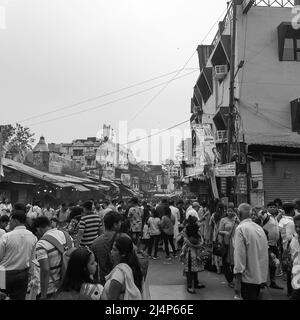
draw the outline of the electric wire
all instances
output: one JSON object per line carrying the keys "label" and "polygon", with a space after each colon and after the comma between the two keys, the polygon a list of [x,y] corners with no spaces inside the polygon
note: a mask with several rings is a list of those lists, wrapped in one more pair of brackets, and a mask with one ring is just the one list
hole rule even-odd
{"label": "electric wire", "polygon": [[[167,84],[156,94],[134,115],[129,121],[129,123],[136,119],[139,115],[143,113],[150,104],[159,97],[162,93],[169,85],[172,81],[174,79],[171,79],[169,83],[165,83]],[[201,42],[202,45],[203,43],[209,35],[220,19],[224,14],[226,12],[230,9],[228,8],[226,8],[222,13],[220,16],[209,30]],[[176,73],[174,77],[177,77],[181,72],[188,64],[191,60],[197,51],[198,50],[195,50],[188,60],[185,63],[181,69],[179,69],[178,73]]]}
{"label": "electric wire", "polygon": [[[126,90],[131,89],[156,80],[160,79],[178,72],[180,70],[177,70],[170,72],[150,79],[142,81],[138,83],[131,85],[115,90],[106,93],[101,95],[90,98],[85,99],[73,104],[68,105],[63,107],[57,108],[48,112],[43,113],[29,117],[20,121],[18,121],[18,123],[27,122],[25,121],[31,120],[55,113],[61,111],[73,108],[82,104],[89,102],[115,94]],[[196,68],[189,68],[192,70],[198,69]]]}
{"label": "electric wire", "polygon": [[128,142],[122,145],[126,145],[135,143],[143,140],[148,139],[152,137],[160,134],[171,130],[184,124],[190,122],[190,119],[187,120],[182,122],[178,124],[172,126],[168,128],[163,130],[156,133],[143,138],[141,138]]}
{"label": "electric wire", "polygon": [[[35,126],[41,124],[47,123],[58,120],[67,118],[76,115],[88,112],[94,110],[99,109],[111,104],[122,101],[129,98],[133,97],[152,90],[165,84],[167,82],[162,82],[164,83],[161,83],[151,87],[120,98],[111,101],[95,106],[79,111],[75,112],[62,116],[34,123],[27,125],[28,126]],[[192,74],[196,72],[198,70],[195,70],[180,76],[175,79],[173,79],[173,81],[177,80]]]}

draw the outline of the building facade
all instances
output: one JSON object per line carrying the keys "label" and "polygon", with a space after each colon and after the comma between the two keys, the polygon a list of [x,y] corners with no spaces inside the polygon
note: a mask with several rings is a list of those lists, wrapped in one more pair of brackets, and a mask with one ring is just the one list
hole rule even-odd
{"label": "building facade", "polygon": [[[250,201],[253,206],[261,207],[274,198],[281,198],[284,202],[300,197],[300,125],[300,30],[293,25],[294,14],[294,1],[237,1],[237,19],[233,19],[233,6],[230,5],[223,21],[219,22],[219,29],[212,44],[198,46],[199,61],[201,73],[194,88],[194,94],[192,100],[192,110],[198,110],[200,117],[193,114],[191,126],[195,125],[195,119],[202,124],[209,124],[214,132],[216,147],[215,153],[220,155],[220,163],[236,163],[236,177],[224,175],[216,178],[215,187],[217,187],[219,196],[226,196],[237,202]],[[234,62],[235,67],[234,74],[234,99],[230,109],[230,93],[231,79],[230,72]],[[227,154],[228,132],[233,132],[233,140],[229,160]],[[233,130],[228,131],[228,123],[229,111],[233,120]],[[236,20],[236,40],[233,44],[233,24]]]}

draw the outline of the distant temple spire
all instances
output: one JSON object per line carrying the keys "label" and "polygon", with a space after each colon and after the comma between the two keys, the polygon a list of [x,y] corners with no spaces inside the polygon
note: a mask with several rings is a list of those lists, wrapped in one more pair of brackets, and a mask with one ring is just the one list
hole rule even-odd
{"label": "distant temple spire", "polygon": [[33,152],[49,152],[48,146],[45,141],[45,138],[42,136],[41,136],[39,141],[35,147],[34,146]]}

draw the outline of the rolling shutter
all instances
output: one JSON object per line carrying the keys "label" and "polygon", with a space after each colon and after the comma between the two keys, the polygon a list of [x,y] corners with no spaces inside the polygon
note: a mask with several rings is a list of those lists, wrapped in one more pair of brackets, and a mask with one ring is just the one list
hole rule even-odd
{"label": "rolling shutter", "polygon": [[290,202],[296,198],[300,198],[300,160],[274,160],[273,162],[269,161],[264,164],[263,169],[264,190],[265,194],[265,204],[279,197],[283,202]]}

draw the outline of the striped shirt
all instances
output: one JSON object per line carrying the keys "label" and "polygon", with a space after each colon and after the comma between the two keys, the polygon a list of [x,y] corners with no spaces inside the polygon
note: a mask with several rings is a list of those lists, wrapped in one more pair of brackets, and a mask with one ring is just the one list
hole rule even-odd
{"label": "striped shirt", "polygon": [[79,225],[79,231],[83,231],[83,235],[80,244],[80,246],[90,246],[93,242],[98,236],[101,225],[101,220],[98,214],[90,213],[81,218]]}
{"label": "striped shirt", "polygon": [[[44,259],[48,259],[51,275],[49,278],[49,283],[48,287],[47,294],[50,294],[56,292],[61,276],[62,255],[51,243],[45,240],[39,240],[36,245],[35,254],[37,262]],[[48,231],[44,234],[50,235],[58,240],[62,245],[66,244],[66,240],[65,236],[63,232],[55,228]],[[37,265],[39,268],[39,263]]]}

